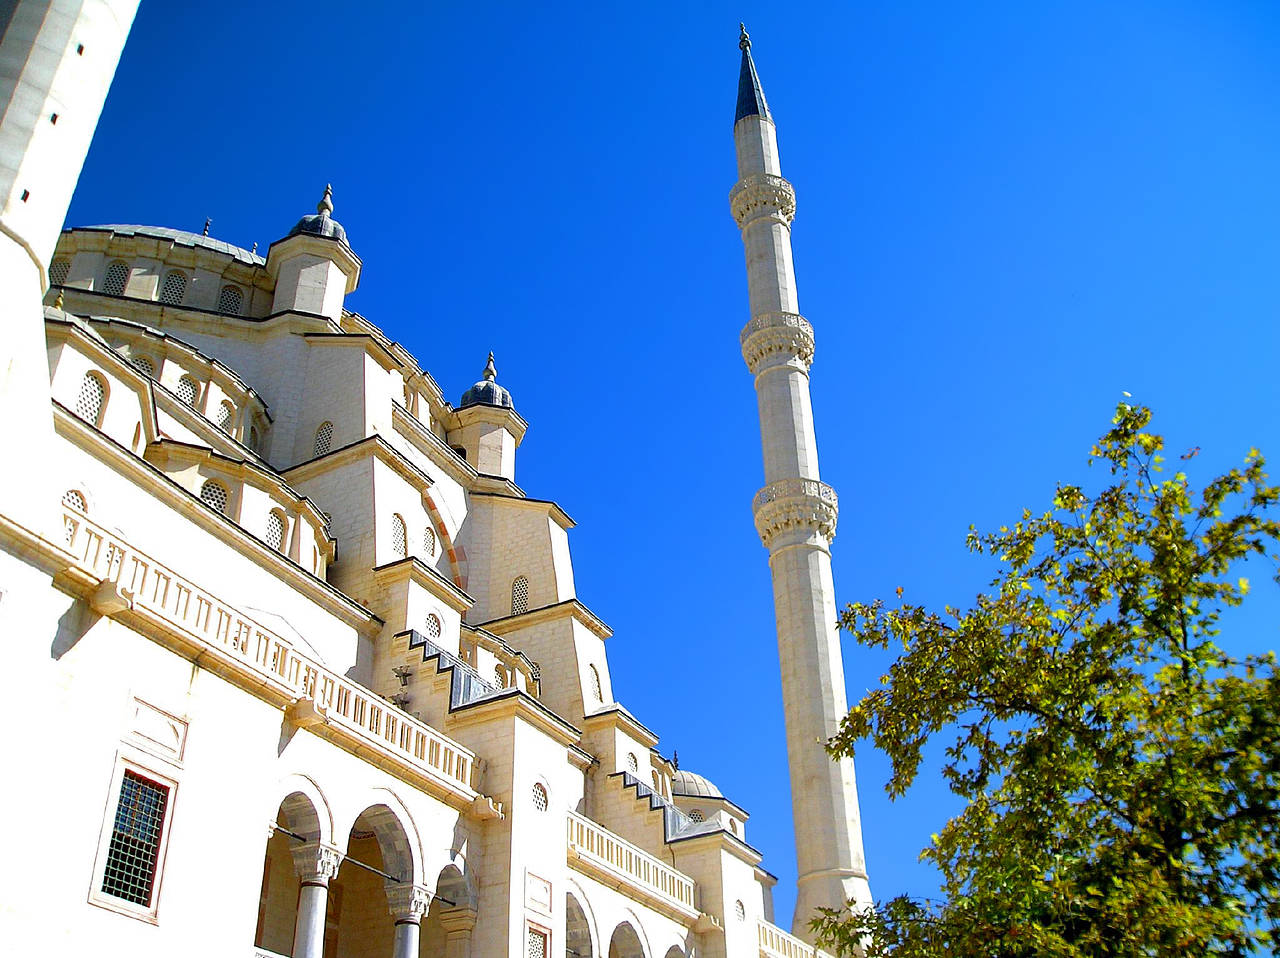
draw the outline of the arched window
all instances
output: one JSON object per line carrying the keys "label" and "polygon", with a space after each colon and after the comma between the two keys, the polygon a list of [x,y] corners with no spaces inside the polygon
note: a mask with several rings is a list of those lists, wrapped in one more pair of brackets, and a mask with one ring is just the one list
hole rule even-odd
{"label": "arched window", "polygon": [[735,917],[740,921],[744,921],[746,916],[746,912],[744,904],[741,900],[736,900],[734,905]]}
{"label": "arched window", "polygon": [[654,792],[661,795],[661,782],[659,774],[656,770],[651,770],[651,778]]}
{"label": "arched window", "polygon": [[49,272],[49,281],[52,286],[61,286],[65,284],[70,268],[70,261],[62,258],[51,261]]}
{"label": "arched window", "polygon": [[689,812],[688,816],[691,821],[696,822],[701,822],[705,821],[705,815],[700,809],[694,809]]}
{"label": "arched window", "polygon": [[219,407],[216,424],[220,429],[231,435],[234,425],[235,411],[235,407],[230,401],[224,400]]}
{"label": "arched window", "polygon": [[87,504],[84,496],[79,490],[71,489],[66,492],[61,500],[63,505],[81,512],[87,512]]}
{"label": "arched window", "polygon": [[511,615],[526,613],[529,607],[529,582],[527,577],[522,575],[513,580],[511,592]]}
{"label": "arched window", "polygon": [[265,533],[265,542],[273,549],[278,551],[282,549],[284,543],[285,523],[285,516],[277,510],[273,510],[268,514]]}
{"label": "arched window", "polygon": [[437,542],[435,533],[429,525],[424,529],[423,546],[423,554],[428,558],[433,558],[436,553]]}
{"label": "arched window", "polygon": [[155,372],[154,364],[150,358],[140,355],[130,357],[130,361],[137,370],[149,378],[154,378]]}
{"label": "arched window", "polygon": [[729,821],[731,831],[735,836],[738,835],[738,825],[735,819],[730,818]]}
{"label": "arched window", "polygon": [[407,539],[405,521],[399,514],[393,514],[391,521],[391,548],[394,555],[399,558],[404,558],[407,554]]}
{"label": "arched window", "polygon": [[176,394],[181,401],[194,408],[196,405],[200,392],[200,387],[196,380],[188,375],[183,375],[178,382],[176,390]]}
{"label": "arched window", "polygon": [[430,641],[435,641],[439,639],[442,633],[442,626],[441,621],[435,614],[427,614],[424,626],[427,637]]}
{"label": "arched window", "polygon": [[331,447],[334,428],[333,423],[329,421],[326,421],[321,423],[316,432],[314,443],[314,456],[319,457],[328,453]]}
{"label": "arched window", "polygon": [[508,685],[508,677],[503,665],[499,664],[495,666],[495,683],[498,688],[506,688]]}
{"label": "arched window", "polygon": [[638,761],[637,756],[633,753],[628,753],[626,757],[626,763],[629,771],[634,774],[638,772]]}
{"label": "arched window", "polygon": [[534,807],[538,811],[544,811],[548,808],[549,802],[548,794],[546,788],[540,783],[535,783],[532,789],[532,799]]}
{"label": "arched window", "polygon": [[235,315],[240,315],[243,303],[243,292],[239,287],[232,285],[224,285],[219,292],[218,307],[219,312]]}
{"label": "arched window", "polygon": [[602,688],[600,675],[598,669],[593,665],[589,665],[589,672],[591,691],[596,702],[603,702]]}
{"label": "arched window", "polygon": [[103,410],[107,394],[107,386],[105,380],[95,372],[88,372],[82,380],[75,407],[75,411],[78,416],[95,426],[100,425]]}
{"label": "arched window", "polygon": [[109,295],[120,296],[124,294],[130,271],[129,265],[124,260],[116,260],[108,265],[102,291]]}
{"label": "arched window", "polygon": [[228,489],[216,480],[206,480],[201,489],[200,497],[205,503],[219,513],[225,513],[229,497]]}
{"label": "arched window", "polygon": [[187,287],[187,278],[185,274],[177,269],[166,274],[163,280],[159,296],[159,301],[164,304],[177,305],[183,302]]}

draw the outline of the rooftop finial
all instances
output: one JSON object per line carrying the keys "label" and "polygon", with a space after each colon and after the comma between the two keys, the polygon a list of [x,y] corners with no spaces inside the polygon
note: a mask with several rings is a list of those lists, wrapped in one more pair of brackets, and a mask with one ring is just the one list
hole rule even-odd
{"label": "rooftop finial", "polygon": [[332,215],[334,207],[332,201],[332,189],[331,184],[327,184],[324,191],[323,197],[317,205],[317,212],[323,215]]}
{"label": "rooftop finial", "polygon": [[211,224],[211,218],[207,217],[204,225],[202,235],[208,236]]}
{"label": "rooftop finial", "polygon": [[485,381],[496,381],[496,369],[494,363],[494,354],[491,350],[488,355],[487,363],[482,376]]}
{"label": "rooftop finial", "polygon": [[59,289],[58,293],[53,305],[57,310],[64,310],[64,297],[63,290]]}
{"label": "rooftop finial", "polygon": [[739,45],[742,50],[735,123],[747,116],[758,116],[765,120],[772,120],[751,54],[751,41],[744,24],[740,24],[741,31]]}
{"label": "rooftop finial", "polygon": [[749,35],[745,28],[745,23],[740,21],[740,29],[739,48],[744,51],[746,51],[750,49],[751,44]]}

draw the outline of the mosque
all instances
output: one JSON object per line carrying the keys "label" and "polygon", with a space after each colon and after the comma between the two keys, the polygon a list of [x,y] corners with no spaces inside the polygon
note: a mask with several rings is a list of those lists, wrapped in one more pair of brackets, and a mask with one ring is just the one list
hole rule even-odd
{"label": "mosque", "polygon": [[9,306],[0,362],[0,419],[13,460],[0,474],[0,632],[5,638],[9,841],[0,889],[0,939],[9,953],[292,958],[815,956],[807,923],[816,907],[870,902],[852,761],[833,762],[821,747],[846,711],[830,559],[838,498],[820,479],[809,391],[814,332],[798,308],[789,234],[796,196],[780,170],[776,133],[744,29],[734,128],[739,177],[728,198],[745,247],[751,313],[738,342],[757,391],[766,481],[752,509],[772,569],[799,873],[796,913],[780,928],[772,911],[773,878],[751,842],[749,812],[705,777],[675,765],[666,744],[614,697],[606,646],[611,630],[575,592],[567,513],[517,485],[517,455],[528,426],[491,355],[476,383],[454,401],[411,354],[343,302],[360,280],[359,240],[339,224],[331,190],[262,253],[159,225],[62,225],[138,0],[19,0],[0,12],[0,279]]}

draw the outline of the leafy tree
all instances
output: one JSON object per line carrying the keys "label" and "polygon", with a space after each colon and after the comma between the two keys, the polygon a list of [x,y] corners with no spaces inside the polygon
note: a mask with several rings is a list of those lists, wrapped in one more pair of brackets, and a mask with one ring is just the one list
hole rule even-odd
{"label": "leafy tree", "polygon": [[1273,654],[1235,658],[1219,644],[1219,615],[1249,594],[1239,563],[1254,555],[1272,571],[1280,528],[1273,516],[1280,489],[1269,484],[1259,452],[1195,493],[1183,472],[1162,478],[1162,438],[1148,431],[1150,410],[1123,404],[1089,459],[1110,468],[1105,487],[1091,495],[1079,486],[1059,485],[1051,510],[985,536],[970,529],[968,549],[999,559],[1001,571],[971,609],[936,612],[914,605],[854,604],[842,614],[842,624],[864,646],[901,650],[882,683],[851,710],[829,750],[847,756],[867,736],[892,760],[889,795],[901,796],[916,778],[927,742],[949,740],[943,773],[952,792],[968,802],[922,852],[942,873],[944,898],[938,903],[896,898],[863,915],[828,911],[813,923],[822,940],[842,954],[921,956],[1245,955],[1273,950],[1280,938],[1280,692]]}

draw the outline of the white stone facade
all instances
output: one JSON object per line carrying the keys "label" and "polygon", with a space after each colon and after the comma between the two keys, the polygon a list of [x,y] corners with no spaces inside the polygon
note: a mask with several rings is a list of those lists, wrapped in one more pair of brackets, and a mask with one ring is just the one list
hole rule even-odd
{"label": "white stone facade", "polygon": [[[0,488],[0,634],[6,638],[9,862],[0,879],[0,940],[13,954],[387,956],[597,956],[812,956],[812,948],[773,926],[772,883],[746,833],[748,812],[665,757],[654,734],[614,699],[606,649],[610,630],[576,595],[567,533],[574,523],[554,502],[530,497],[516,484],[517,451],[527,427],[492,370],[455,406],[411,355],[342,302],[359,281],[361,262],[334,219],[331,194],[262,257],[203,236],[146,226],[68,228],[53,242],[133,13],[125,0],[23,1],[0,30],[8,110],[0,140],[0,185],[6,193],[1,267],[11,329],[1,391],[9,443],[39,469],[10,464]],[[37,120],[60,96],[77,127],[47,164]],[[61,80],[92,47],[91,79]],[[12,205],[50,195],[38,217]],[[779,395],[777,416],[802,414]]]}

